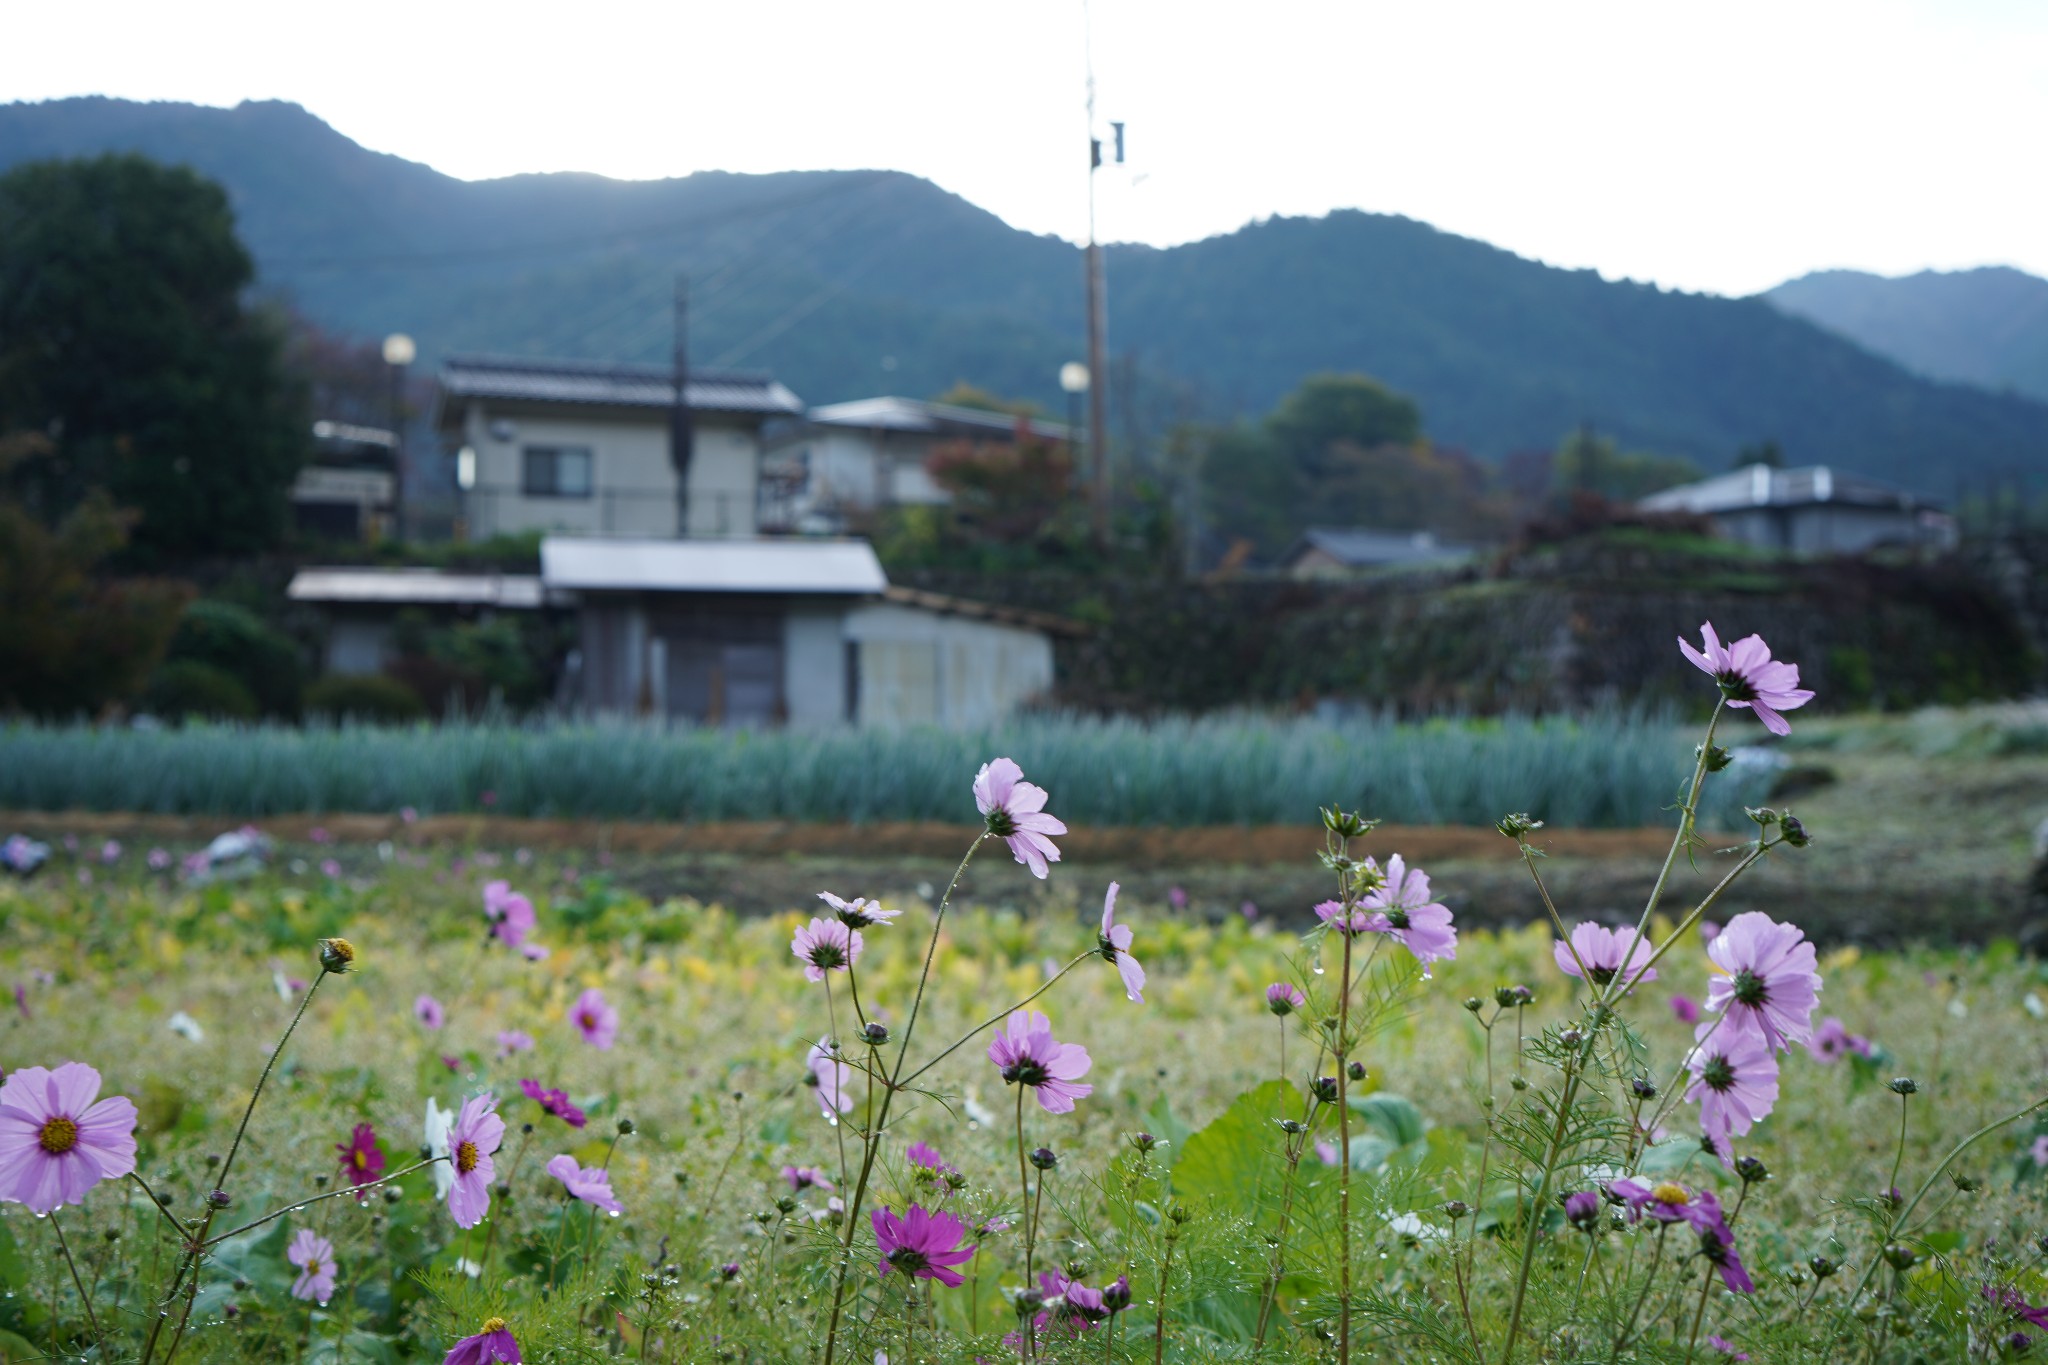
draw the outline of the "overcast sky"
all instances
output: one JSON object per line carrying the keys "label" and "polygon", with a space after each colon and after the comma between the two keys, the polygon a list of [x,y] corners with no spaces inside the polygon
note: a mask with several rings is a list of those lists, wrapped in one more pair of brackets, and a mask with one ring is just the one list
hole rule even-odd
{"label": "overcast sky", "polygon": [[[1552,0],[1312,3],[1307,0],[1092,0],[1098,121],[1127,121],[1131,161],[1098,176],[1102,236],[1165,245],[1228,231],[1259,217],[1353,207],[1408,215],[1545,261],[1689,289],[1746,294],[1817,267],[1853,267],[1889,274],[2005,263],[2048,276],[2048,0]],[[1086,231],[1084,24],[1081,0],[873,0],[543,4],[365,0],[316,6],[230,0],[11,5],[0,55],[0,100],[90,94],[228,105],[253,97],[297,101],[355,140],[468,179],[559,169],[647,179],[694,171],[888,167],[924,175],[1023,228],[1077,238]]]}

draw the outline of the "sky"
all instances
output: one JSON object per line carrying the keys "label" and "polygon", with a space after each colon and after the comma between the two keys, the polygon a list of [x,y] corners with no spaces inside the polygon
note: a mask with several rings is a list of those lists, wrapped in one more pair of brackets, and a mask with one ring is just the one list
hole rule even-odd
{"label": "sky", "polygon": [[1260,218],[1352,208],[1406,215],[1553,264],[1691,290],[1747,294],[1817,268],[1898,273],[2005,263],[2048,277],[2048,0],[1768,0],[1676,1],[1310,0],[1035,0],[781,0],[558,3],[356,0],[342,7],[213,0],[15,5],[0,59],[0,100],[37,100],[84,94],[222,105],[260,98],[296,101],[356,141],[469,180],[533,171],[580,170],[633,179],[728,171],[887,167],[923,175],[1022,228],[1080,240],[1088,230],[1086,76],[1093,56],[1097,124],[1127,123],[1129,160],[1096,175],[1097,229],[1104,239],[1168,245],[1229,231]]}

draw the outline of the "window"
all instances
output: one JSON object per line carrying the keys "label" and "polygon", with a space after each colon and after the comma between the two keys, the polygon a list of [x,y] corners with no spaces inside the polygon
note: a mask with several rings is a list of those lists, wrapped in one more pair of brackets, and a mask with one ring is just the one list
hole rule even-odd
{"label": "window", "polygon": [[522,490],[526,496],[576,498],[589,498],[593,490],[593,455],[588,447],[552,447],[530,446],[524,449]]}

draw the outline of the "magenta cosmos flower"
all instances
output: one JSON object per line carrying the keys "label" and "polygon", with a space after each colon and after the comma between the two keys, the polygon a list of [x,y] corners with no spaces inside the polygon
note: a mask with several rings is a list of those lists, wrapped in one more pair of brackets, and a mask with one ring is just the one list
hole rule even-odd
{"label": "magenta cosmos flower", "polygon": [[795,931],[792,943],[792,954],[805,964],[805,977],[814,982],[824,981],[828,971],[849,969],[857,960],[863,948],[863,936],[838,920],[813,918],[807,926],[799,926]]}
{"label": "magenta cosmos flower", "polygon": [[1129,951],[1134,935],[1130,926],[1115,924],[1115,904],[1120,886],[1112,881],[1106,894],[1099,937],[1099,951],[1105,959],[1116,965],[1126,990],[1128,1000],[1143,1004],[1142,989],[1146,980],[1146,972]]}
{"label": "magenta cosmos flower", "polygon": [[485,885],[483,892],[485,914],[492,934],[511,947],[520,948],[536,926],[537,919],[533,905],[525,895],[512,891],[507,880],[494,880]]}
{"label": "magenta cosmos flower", "polygon": [[38,1066],[21,1067],[0,1082],[0,1202],[19,1202],[40,1216],[66,1205],[76,1205],[99,1180],[122,1177],[135,1170],[137,1110],[130,1100],[119,1095],[97,1100],[102,1076],[88,1064],[69,1062],[51,1070]]}
{"label": "magenta cosmos flower", "polygon": [[999,1067],[1005,1084],[1015,1083],[1035,1088],[1040,1106],[1051,1114],[1072,1112],[1076,1100],[1092,1093],[1092,1085],[1078,1082],[1093,1064],[1083,1045],[1055,1041],[1048,1017],[1034,1010],[1012,1012],[988,1049],[989,1058]]}
{"label": "magenta cosmos flower", "polygon": [[600,989],[590,988],[581,993],[569,1016],[586,1043],[600,1050],[609,1050],[615,1043],[620,1019],[617,1010],[610,1005]]}
{"label": "magenta cosmos flower", "polygon": [[293,1296],[303,1301],[312,1301],[324,1306],[333,1295],[338,1268],[332,1242],[310,1230],[301,1228],[287,1248],[286,1260],[301,1271],[289,1290]]}
{"label": "magenta cosmos flower", "polygon": [[485,1321],[479,1333],[459,1341],[444,1358],[442,1365],[521,1365],[522,1358],[515,1338],[502,1318],[494,1317]]}
{"label": "magenta cosmos flower", "polygon": [[829,1193],[837,1187],[817,1168],[788,1165],[782,1168],[782,1174],[789,1183],[793,1192],[800,1193],[807,1189],[816,1188]]}
{"label": "magenta cosmos flower", "polygon": [[1779,1070],[1772,1048],[1758,1035],[1745,1032],[1729,1033],[1725,1025],[1700,1043],[1686,1063],[1694,1078],[1685,1095],[1687,1101],[1701,1105],[1701,1130],[1713,1140],[1725,1163],[1731,1161],[1728,1138],[1745,1134],[1773,1109],[1779,1092]]}
{"label": "magenta cosmos flower", "polygon": [[1625,967],[1630,981],[1649,981],[1657,979],[1655,968],[1644,969],[1651,955],[1648,946],[1641,943],[1635,930],[1627,927],[1615,929],[1589,922],[1581,922],[1572,928],[1569,945],[1561,941],[1554,945],[1554,958],[1559,969],[1569,976],[1582,976],[1596,986],[1606,987]]}
{"label": "magenta cosmos flower", "polygon": [[552,1158],[545,1166],[546,1172],[561,1181],[570,1195],[614,1215],[624,1212],[611,1190],[608,1171],[602,1167],[582,1168],[571,1155],[564,1154]]}
{"label": "magenta cosmos flower", "polygon": [[839,1059],[827,1040],[822,1040],[809,1048],[806,1059],[807,1083],[815,1089],[822,1111],[827,1118],[834,1120],[852,1108],[852,1097],[845,1092],[852,1077],[853,1067]]}
{"label": "magenta cosmos flower", "polygon": [[1787,1050],[1793,1042],[1807,1042],[1811,1036],[1811,1021],[1822,982],[1815,970],[1816,952],[1798,927],[1773,921],[1766,913],[1753,911],[1737,915],[1707,947],[1708,957],[1725,973],[1711,980],[1704,1008],[1710,1011],[1726,1010],[1729,1029],[1757,1034],[1774,1049]]}
{"label": "magenta cosmos flower", "polygon": [[[465,1229],[475,1226],[488,1212],[490,1185],[495,1176],[494,1154],[502,1143],[506,1123],[495,1111],[496,1097],[486,1093],[467,1100],[458,1114],[448,1136],[453,1182],[449,1187],[448,1206],[456,1225]],[[517,1359],[516,1344],[510,1357],[478,1356],[474,1359]]]}
{"label": "magenta cosmos flower", "polygon": [[573,1128],[583,1128],[587,1122],[587,1116],[580,1108],[572,1103],[564,1091],[559,1089],[542,1087],[537,1080],[527,1078],[520,1081],[521,1092],[539,1104],[546,1113],[560,1119]]}
{"label": "magenta cosmos flower", "polygon": [[936,1175],[942,1176],[955,1170],[935,1149],[922,1142],[913,1142],[907,1149],[906,1156],[911,1165],[931,1172]]}
{"label": "magenta cosmos flower", "polygon": [[1835,1016],[1826,1016],[1815,1029],[1807,1050],[1814,1059],[1825,1064],[1832,1064],[1848,1054],[1868,1059],[1872,1056],[1872,1045],[1867,1038],[1850,1033],[1841,1019]]}
{"label": "magenta cosmos flower", "polygon": [[859,897],[849,902],[827,892],[820,892],[817,896],[832,908],[840,922],[852,929],[860,929],[879,924],[886,924],[900,916],[901,910],[883,908],[878,902]]}
{"label": "magenta cosmos flower", "polygon": [[1049,836],[1066,834],[1068,828],[1059,820],[1043,811],[1049,794],[1043,788],[1023,781],[1020,766],[1005,756],[982,766],[973,783],[974,796],[989,833],[1004,840],[1017,862],[1027,866],[1038,879],[1047,878],[1049,863],[1059,861],[1061,855]]}
{"label": "magenta cosmos flower", "polygon": [[1276,982],[1268,986],[1265,993],[1267,1008],[1276,1016],[1285,1017],[1304,1007],[1307,1003],[1306,996],[1296,987],[1290,983]]}
{"label": "magenta cosmos flower", "polygon": [[1730,707],[1753,709],[1769,731],[1780,736],[1788,735],[1790,727],[1779,712],[1800,708],[1815,696],[1811,690],[1800,688],[1798,666],[1772,659],[1768,644],[1754,634],[1725,647],[1721,644],[1710,622],[1702,625],[1704,650],[1696,650],[1683,637],[1678,642],[1680,649],[1695,666],[1714,677]]}
{"label": "magenta cosmos flower", "polygon": [[445,1012],[443,1006],[431,995],[421,994],[415,1001],[414,1011],[416,1019],[427,1029],[438,1030],[445,1025]]}
{"label": "magenta cosmos flower", "polygon": [[951,1267],[972,1260],[976,1247],[959,1245],[967,1233],[966,1224],[948,1212],[931,1212],[913,1203],[901,1217],[883,1207],[871,1210],[871,1220],[881,1258],[877,1273],[886,1276],[892,1269],[915,1278],[932,1278],[949,1287],[958,1287],[965,1278]]}
{"label": "magenta cosmos flower", "polygon": [[1421,962],[1425,979],[1429,976],[1431,963],[1456,958],[1457,934],[1449,908],[1432,901],[1429,877],[1419,869],[1408,869],[1402,856],[1396,853],[1388,861],[1384,883],[1365,898],[1360,907],[1367,915],[1365,930],[1386,933],[1398,940]]}
{"label": "magenta cosmos flower", "polygon": [[355,1126],[347,1142],[336,1144],[336,1150],[339,1155],[342,1178],[357,1189],[358,1203],[366,1202],[367,1196],[362,1189],[378,1180],[385,1169],[385,1157],[378,1145],[372,1124],[362,1123]]}

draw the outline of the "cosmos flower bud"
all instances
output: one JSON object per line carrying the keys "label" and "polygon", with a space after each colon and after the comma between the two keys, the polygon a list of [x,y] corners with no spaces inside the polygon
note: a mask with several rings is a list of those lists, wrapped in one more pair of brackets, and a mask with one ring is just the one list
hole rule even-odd
{"label": "cosmos flower bud", "polygon": [[1120,1276],[1118,1280],[1102,1289],[1102,1298],[1105,1309],[1112,1314],[1123,1311],[1131,1305],[1132,1293],[1127,1277]]}
{"label": "cosmos flower bud", "polygon": [[1320,813],[1326,829],[1342,838],[1359,838],[1379,824],[1377,820],[1369,820],[1355,812],[1347,812],[1332,808],[1323,808]]}
{"label": "cosmos flower bud", "polygon": [[206,1196],[206,1202],[209,1207],[216,1209],[224,1209],[230,1206],[232,1199],[224,1190],[215,1189]]}
{"label": "cosmos flower bud", "polygon": [[950,1189],[956,1191],[965,1188],[968,1182],[964,1174],[956,1170],[949,1170],[944,1173],[943,1179]]}
{"label": "cosmos flower bud", "polygon": [[1952,1183],[1959,1192],[1966,1193],[1974,1193],[1982,1188],[1981,1184],[1977,1179],[1962,1173],[1951,1171],[1949,1177]]}
{"label": "cosmos flower bud", "polygon": [[1640,1100],[1647,1101],[1656,1097],[1658,1093],[1658,1088],[1652,1080],[1645,1076],[1637,1076],[1631,1080],[1631,1092]]}
{"label": "cosmos flower bud", "polygon": [[1291,1136],[1299,1135],[1307,1131],[1306,1125],[1299,1121],[1290,1119],[1281,1119],[1277,1121],[1284,1132]]}
{"label": "cosmos flower bud", "polygon": [[1780,823],[1780,832],[1784,842],[1795,848],[1804,848],[1811,842],[1810,837],[1799,820],[1787,813]]}
{"label": "cosmos flower bud", "polygon": [[1059,1160],[1053,1150],[1047,1147],[1040,1147],[1029,1154],[1030,1164],[1036,1169],[1043,1171],[1048,1171],[1056,1168]]}
{"label": "cosmos flower bud", "polygon": [[1026,1287],[1014,1291],[1012,1295],[1013,1306],[1019,1318],[1028,1318],[1037,1312],[1044,1304],[1044,1295],[1037,1289]]}
{"label": "cosmos flower bud", "polygon": [[1527,1091],[1528,1085],[1527,1080],[1518,1074],[1510,1078],[1510,1087],[1518,1092]]}
{"label": "cosmos flower bud", "polygon": [[1483,1008],[1483,1001],[1477,997],[1468,997],[1462,1002],[1464,1009],[1476,1014]]}
{"label": "cosmos flower bud", "polygon": [[868,1046],[879,1047],[888,1042],[890,1035],[887,1025],[878,1021],[869,1021],[862,1030],[862,1039]]}
{"label": "cosmos flower bud", "polygon": [[1503,985],[1496,988],[1494,992],[1495,1003],[1502,1008],[1513,1008],[1517,1003],[1514,987],[1510,985]]}
{"label": "cosmos flower bud", "polygon": [[1141,1153],[1148,1153],[1154,1150],[1159,1144],[1159,1140],[1152,1134],[1145,1132],[1139,1132],[1131,1135],[1130,1140],[1133,1146]]}
{"label": "cosmos flower bud", "polygon": [[1194,1215],[1183,1205],[1176,1203],[1168,1210],[1167,1215],[1170,1221],[1177,1225],[1184,1224],[1192,1219]]}
{"label": "cosmos flower bud", "polygon": [[1885,1246],[1882,1253],[1884,1260],[1894,1268],[1902,1271],[1910,1268],[1917,1262],[1917,1254],[1909,1247],[1895,1242]]}
{"label": "cosmos flower bud", "polygon": [[1815,1255],[1809,1259],[1808,1265],[1817,1279],[1825,1280],[1837,1272],[1839,1268],[1838,1264],[1828,1257],[1823,1255]]}
{"label": "cosmos flower bud", "polygon": [[1319,1101],[1326,1104],[1334,1104],[1338,1096],[1338,1081],[1334,1076],[1316,1078],[1310,1085],[1311,1094]]}
{"label": "cosmos flower bud", "polygon": [[1516,1006],[1526,1006],[1533,1002],[1535,991],[1527,985],[1518,984],[1511,988]]}
{"label": "cosmos flower bud", "polygon": [[1519,841],[1531,831],[1542,828],[1544,822],[1534,819],[1526,813],[1512,813],[1504,816],[1495,823],[1495,829],[1505,837]]}
{"label": "cosmos flower bud", "polygon": [[777,1211],[785,1215],[794,1212],[798,1205],[796,1199],[786,1195],[779,1198],[776,1202]]}
{"label": "cosmos flower bud", "polygon": [[1695,746],[1696,757],[1702,761],[1707,772],[1715,774],[1726,769],[1732,763],[1732,753],[1725,747],[1717,744],[1710,746]]}
{"label": "cosmos flower bud", "polygon": [[342,937],[322,938],[318,942],[318,957],[324,972],[332,974],[341,974],[353,969],[357,954],[350,942]]}
{"label": "cosmos flower bud", "polygon": [[1449,1218],[1454,1221],[1461,1219],[1470,1212],[1470,1207],[1463,1200],[1452,1200],[1445,1203],[1442,1207],[1442,1212]]}
{"label": "cosmos flower bud", "polygon": [[1579,1028],[1567,1028],[1560,1033],[1559,1038],[1560,1043],[1569,1048],[1576,1048],[1585,1040],[1585,1034]]}
{"label": "cosmos flower bud", "polygon": [[721,1278],[728,1281],[735,1279],[739,1276],[741,1268],[738,1262],[728,1262],[720,1266],[719,1271]]}
{"label": "cosmos flower bud", "polygon": [[1756,1183],[1768,1179],[1770,1174],[1765,1164],[1759,1159],[1753,1156],[1745,1156],[1736,1160],[1734,1167],[1736,1175],[1746,1184]]}
{"label": "cosmos flower bud", "polygon": [[1346,1074],[1351,1081],[1358,1082],[1364,1081],[1368,1074],[1367,1069],[1362,1062],[1352,1061],[1347,1065]]}
{"label": "cosmos flower bud", "polygon": [[1887,1082],[1887,1088],[1897,1095],[1908,1096],[1916,1094],[1919,1088],[1916,1081],[1909,1077],[1896,1077]]}
{"label": "cosmos flower bud", "polygon": [[1778,813],[1770,807],[1752,808],[1745,807],[1745,814],[1762,829],[1766,830],[1778,823],[1779,817]]}
{"label": "cosmos flower bud", "polygon": [[395,1184],[385,1186],[382,1192],[383,1198],[387,1204],[395,1204],[404,1196],[401,1188]]}
{"label": "cosmos flower bud", "polygon": [[632,1135],[635,1131],[635,1125],[630,1118],[621,1117],[617,1120],[616,1125],[617,1132],[621,1135]]}

